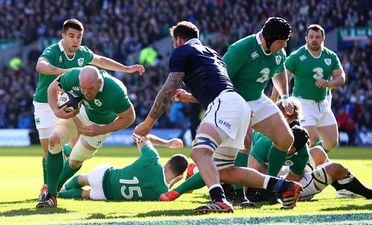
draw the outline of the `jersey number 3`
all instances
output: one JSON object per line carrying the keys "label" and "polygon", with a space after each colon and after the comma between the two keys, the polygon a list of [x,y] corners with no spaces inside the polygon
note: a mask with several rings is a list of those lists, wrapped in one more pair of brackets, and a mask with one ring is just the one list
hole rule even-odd
{"label": "jersey number 3", "polygon": [[315,80],[322,79],[324,76],[323,69],[321,67],[317,67],[313,69],[314,74],[313,77]]}
{"label": "jersey number 3", "polygon": [[256,79],[256,82],[263,83],[265,83],[269,78],[270,73],[270,69],[269,68],[265,68],[260,71],[261,76]]}
{"label": "jersey number 3", "polygon": [[140,197],[144,196],[142,194],[142,192],[140,186],[132,186],[126,187],[129,185],[138,184],[139,182],[137,177],[133,177],[133,179],[132,180],[124,179],[120,179],[119,182],[124,185],[121,188],[121,193],[124,198],[130,200],[133,198],[135,192],[137,192],[137,195]]}

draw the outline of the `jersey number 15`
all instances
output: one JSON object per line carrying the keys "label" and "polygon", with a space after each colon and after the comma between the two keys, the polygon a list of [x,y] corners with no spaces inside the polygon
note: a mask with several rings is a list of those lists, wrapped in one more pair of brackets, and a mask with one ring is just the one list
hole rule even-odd
{"label": "jersey number 15", "polygon": [[[121,188],[121,193],[124,198],[129,200],[133,198],[135,192],[137,192],[137,195],[140,197],[144,196],[142,194],[142,192],[140,186],[130,186],[128,185],[138,184],[139,182],[137,177],[133,177],[133,179],[132,180],[124,179],[120,179],[119,182],[124,185]],[[128,186],[130,187],[127,187]]]}

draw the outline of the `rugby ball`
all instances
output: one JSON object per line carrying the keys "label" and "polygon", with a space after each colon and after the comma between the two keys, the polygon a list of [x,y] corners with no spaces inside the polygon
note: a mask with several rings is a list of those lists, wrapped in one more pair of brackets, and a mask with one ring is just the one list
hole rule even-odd
{"label": "rugby ball", "polygon": [[82,100],[82,99],[71,91],[67,92],[62,92],[58,99],[58,107],[61,108],[67,105],[66,112],[70,112],[76,109],[80,108]]}

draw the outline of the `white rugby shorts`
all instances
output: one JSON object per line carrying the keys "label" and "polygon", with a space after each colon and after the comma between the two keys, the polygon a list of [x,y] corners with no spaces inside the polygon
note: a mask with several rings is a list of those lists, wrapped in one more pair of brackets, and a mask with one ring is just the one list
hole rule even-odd
{"label": "white rugby shorts", "polygon": [[104,165],[97,166],[97,167],[90,171],[87,175],[88,182],[91,188],[89,196],[90,199],[95,200],[106,200],[103,189],[103,177],[107,169],[111,168],[112,166],[108,164],[104,164]]}
{"label": "white rugby shorts", "polygon": [[251,101],[247,101],[246,103],[250,108],[253,112],[251,123],[252,126],[267,118],[276,113],[281,113],[279,109],[272,100],[267,97],[266,95],[262,95],[259,99]]}
{"label": "white rugby shorts", "polygon": [[38,131],[39,137],[39,139],[46,139],[50,137],[53,132],[54,127],[58,119],[55,115],[53,111],[50,107],[48,103],[41,103],[33,101],[34,111],[34,119],[36,127]]}
{"label": "white rugby shorts", "polygon": [[221,129],[226,133],[226,137],[218,147],[228,147],[241,149],[244,148],[244,139],[246,135],[248,128],[250,120],[250,110],[245,103],[245,100],[237,93],[233,91],[223,91],[209,104],[202,120],[201,123],[208,123],[212,124]]}
{"label": "white rugby shorts", "polygon": [[[106,133],[108,134],[99,135],[91,137],[91,136],[80,135],[80,138],[84,140],[91,146],[97,148],[97,149],[101,147],[105,139],[107,138],[110,133]],[[83,125],[87,126],[90,125],[94,124],[99,125],[89,120],[89,119],[85,111],[85,109],[83,105],[82,104],[79,114],[76,116],[79,118]]]}
{"label": "white rugby shorts", "polygon": [[306,99],[301,98],[293,96],[293,97],[301,103],[303,115],[303,120],[299,121],[302,126],[312,126],[321,127],[338,124],[333,113],[331,107],[329,99],[326,99],[322,101],[318,102],[312,100]]}

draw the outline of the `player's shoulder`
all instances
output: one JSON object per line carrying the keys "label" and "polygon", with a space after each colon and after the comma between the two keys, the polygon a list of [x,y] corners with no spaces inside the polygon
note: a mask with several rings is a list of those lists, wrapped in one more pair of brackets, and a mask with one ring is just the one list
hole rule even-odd
{"label": "player's shoulder", "polygon": [[322,54],[329,56],[332,56],[337,57],[336,51],[335,53],[333,50],[332,50],[326,47],[323,47],[322,52]]}
{"label": "player's shoulder", "polygon": [[290,56],[299,56],[306,53],[307,49],[306,51],[306,46],[304,45],[302,46],[290,53]]}
{"label": "player's shoulder", "polygon": [[105,84],[108,84],[106,85],[110,86],[110,90],[115,91],[119,89],[122,89],[126,91],[126,88],[122,81],[115,77],[111,75],[105,70],[99,70],[99,72],[102,76],[104,80]]}
{"label": "player's shoulder", "polygon": [[83,52],[90,52],[88,53],[93,52],[86,46],[80,46],[78,50],[78,51]]}
{"label": "player's shoulder", "polygon": [[59,43],[55,43],[51,45],[50,45],[43,50],[42,55],[49,54],[54,54],[52,53],[56,54],[62,51],[60,49]]}
{"label": "player's shoulder", "polygon": [[259,34],[253,34],[248,36],[247,36],[238,40],[232,44],[230,46],[231,49],[245,49],[254,48],[259,45],[259,44],[257,40],[257,35]]}

